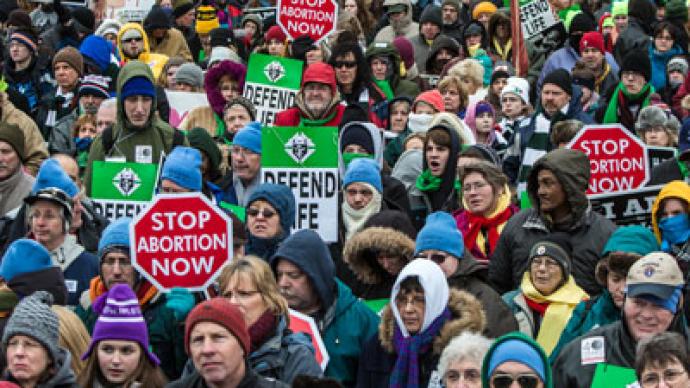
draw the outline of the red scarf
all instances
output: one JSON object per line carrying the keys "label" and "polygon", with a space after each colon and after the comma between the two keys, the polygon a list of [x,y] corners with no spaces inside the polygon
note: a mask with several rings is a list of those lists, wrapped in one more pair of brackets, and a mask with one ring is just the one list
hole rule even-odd
{"label": "red scarf", "polygon": [[268,308],[257,320],[255,323],[249,326],[248,330],[250,337],[250,353],[255,351],[267,340],[274,334],[277,326],[277,318]]}
{"label": "red scarf", "polygon": [[477,243],[477,236],[483,228],[488,229],[488,239],[490,251],[485,253],[488,258],[494,250],[500,235],[498,231],[498,227],[504,224],[513,214],[512,209],[509,207],[492,218],[486,218],[482,216],[474,214],[468,211],[468,226],[469,228],[464,238],[465,247],[470,251],[476,247]]}
{"label": "red scarf", "polygon": [[537,302],[523,295],[526,302],[528,306],[532,311],[537,312],[542,318],[544,315],[546,310],[550,304],[550,303],[546,302],[542,303]]}

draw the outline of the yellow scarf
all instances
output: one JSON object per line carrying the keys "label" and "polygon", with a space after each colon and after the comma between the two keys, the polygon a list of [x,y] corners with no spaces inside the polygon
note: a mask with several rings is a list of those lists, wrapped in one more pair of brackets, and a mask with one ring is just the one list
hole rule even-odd
{"label": "yellow scarf", "polygon": [[509,61],[512,59],[508,57],[509,53],[512,47],[512,39],[509,39],[505,46],[505,48],[502,48],[498,40],[494,38],[493,42],[494,48],[501,59],[505,61]]}
{"label": "yellow scarf", "polygon": [[523,276],[521,287],[522,292],[525,297],[539,303],[549,303],[543,318],[541,326],[538,334],[536,340],[542,347],[548,356],[550,356],[571,316],[574,309],[582,300],[588,299],[588,294],[576,284],[573,277],[569,276],[567,283],[562,286],[553,293],[547,296],[542,295],[534,286],[531,281],[529,271],[526,271]]}

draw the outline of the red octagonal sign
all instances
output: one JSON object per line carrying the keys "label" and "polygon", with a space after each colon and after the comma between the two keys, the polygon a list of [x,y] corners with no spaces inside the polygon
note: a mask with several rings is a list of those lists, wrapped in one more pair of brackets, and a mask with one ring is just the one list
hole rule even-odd
{"label": "red octagonal sign", "polygon": [[232,220],[200,193],[185,193],[183,194],[164,194],[156,196],[151,205],[134,219],[130,231],[131,240],[134,245],[132,263],[142,275],[159,289],[165,291],[175,287],[182,287],[192,291],[204,291],[217,276],[224,265],[232,260]]}
{"label": "red octagonal sign", "polygon": [[611,125],[594,125],[586,126],[576,134],[567,147],[585,152],[589,158],[591,175],[587,194],[597,194],[623,192],[645,186],[649,179],[648,158],[646,146],[638,137],[619,124]]}
{"label": "red octagonal sign", "polygon": [[277,5],[277,22],[291,41],[302,35],[308,35],[318,43],[336,29],[338,5],[335,0],[278,0]]}

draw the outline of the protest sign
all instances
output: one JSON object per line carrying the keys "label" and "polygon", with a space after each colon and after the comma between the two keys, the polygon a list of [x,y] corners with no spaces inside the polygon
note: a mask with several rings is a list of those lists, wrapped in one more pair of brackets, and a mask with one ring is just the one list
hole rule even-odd
{"label": "protest sign", "polygon": [[96,212],[111,221],[121,217],[133,217],[145,208],[153,197],[157,181],[158,169],[156,164],[97,161],[93,161],[93,169],[91,195]]}
{"label": "protest sign", "polygon": [[649,169],[651,174],[652,169],[666,160],[673,158],[676,154],[676,149],[672,147],[665,147],[647,146],[647,151],[649,162]]}
{"label": "protest sign", "polygon": [[608,193],[589,196],[592,209],[615,223],[619,226],[625,225],[636,224],[646,226],[651,225],[651,214],[652,206],[660,190],[664,186],[648,186],[643,188],[617,193]]}
{"label": "protest sign", "polygon": [[166,90],[166,94],[170,108],[169,123],[173,128],[181,128],[181,125],[187,116],[194,108],[201,107],[208,107],[209,105],[206,94],[202,93],[171,91]]}
{"label": "protest sign", "polygon": [[252,54],[249,59],[247,75],[243,94],[255,107],[257,111],[257,120],[265,126],[272,126],[275,120],[275,114],[293,106],[296,95],[300,88],[303,62],[298,60],[283,58],[261,54]]}
{"label": "protest sign", "polygon": [[587,195],[595,194],[621,192],[644,187],[649,180],[650,174],[647,151],[644,143],[620,124],[605,125],[588,125],[578,132],[567,146],[568,148],[582,151],[586,153],[589,159],[591,175]]}
{"label": "protest sign", "polygon": [[261,19],[265,20],[276,15],[276,7],[258,7],[254,8],[248,8],[243,11],[244,15],[251,14],[257,14]]}
{"label": "protest sign", "polygon": [[532,1],[525,3],[520,6],[520,15],[523,38],[527,40],[531,39],[541,34],[545,31],[554,26],[560,22],[555,16],[547,0],[532,0]]}
{"label": "protest sign", "polygon": [[123,23],[132,22],[142,22],[155,3],[155,0],[106,0],[105,19],[115,19]]}
{"label": "protest sign", "polygon": [[278,0],[277,5],[277,23],[285,33],[290,41],[293,41],[300,36],[307,35],[311,37],[316,43],[320,42],[336,29],[338,10],[338,3],[334,0]]}
{"label": "protest sign", "polygon": [[329,357],[328,353],[317,326],[313,318],[294,310],[289,309],[290,321],[289,327],[292,332],[297,333],[304,333],[310,336],[312,344],[315,350],[315,358],[324,372],[329,362]]}
{"label": "protest sign", "polygon": [[262,131],[262,182],[282,184],[291,188],[296,199],[296,212],[293,227],[298,230],[303,229],[313,229],[327,242],[337,242],[338,218],[338,193],[339,187],[338,168],[337,127],[264,127]]}
{"label": "protest sign", "polygon": [[197,192],[158,195],[147,209],[135,217],[130,228],[130,238],[134,247],[132,258],[132,264],[143,276],[160,290],[166,291],[176,287],[182,287],[192,291],[204,291],[220,273],[223,266],[232,260],[232,221],[225,213],[211,203],[203,194]]}
{"label": "protest sign", "polygon": [[604,363],[598,363],[595,370],[592,383],[591,388],[628,388],[639,387],[636,374],[635,369]]}

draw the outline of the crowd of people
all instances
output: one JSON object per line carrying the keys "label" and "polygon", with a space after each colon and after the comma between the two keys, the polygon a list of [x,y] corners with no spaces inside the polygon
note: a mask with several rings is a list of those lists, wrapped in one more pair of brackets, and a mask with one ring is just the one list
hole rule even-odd
{"label": "crowd of people", "polygon": [[[336,30],[319,43],[307,35],[291,37],[276,23],[275,0],[159,0],[136,21],[136,11],[116,19],[109,0],[86,0],[83,7],[57,0],[1,0],[0,5],[0,287],[0,386],[29,388],[172,387],[484,387],[690,387],[689,329],[690,297],[690,101],[688,4],[683,0],[548,0],[556,24],[525,41],[515,2],[495,0],[339,0]],[[121,163],[160,165],[157,182],[140,182],[164,194],[198,193],[232,219],[232,259],[204,294],[176,287],[164,293],[133,265],[132,217],[106,214],[95,193],[102,191],[102,165]],[[337,127],[337,213],[325,216],[338,229],[335,241],[325,241],[319,230],[294,228],[298,204],[292,187],[261,180],[265,127]],[[646,206],[647,224],[626,225],[595,208],[587,194],[591,175],[587,154],[568,147],[577,134],[590,124],[618,124],[644,144],[672,152],[651,167],[649,184],[659,192]],[[292,105],[277,113],[269,126],[257,112],[267,108],[243,96],[248,75],[263,71],[248,67],[250,57],[257,54],[302,61],[303,73],[286,75],[301,81]],[[193,108],[174,126],[170,92],[205,94],[207,104]],[[293,328],[296,313],[314,320],[312,336]]]}

